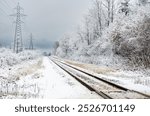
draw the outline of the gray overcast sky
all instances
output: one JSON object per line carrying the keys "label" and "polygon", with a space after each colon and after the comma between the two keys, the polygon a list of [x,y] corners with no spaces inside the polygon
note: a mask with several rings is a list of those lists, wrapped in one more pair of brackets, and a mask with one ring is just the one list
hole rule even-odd
{"label": "gray overcast sky", "polygon": [[47,48],[54,41],[60,39],[60,38],[63,34],[68,32],[70,31],[74,31],[77,27],[77,26],[81,21],[83,19],[83,15],[87,12],[89,7],[91,6],[92,0],[6,0],[0,0],[0,43],[7,45],[9,45],[12,40],[13,42],[15,24],[12,24],[14,18],[7,16],[11,14],[15,13],[15,10],[11,10],[17,5],[17,2],[19,1],[20,5],[24,8],[24,13],[28,16],[22,20],[26,23],[24,24],[23,25],[23,37],[24,43],[28,43],[29,41],[29,33],[33,33],[34,42],[35,42],[38,47]]}

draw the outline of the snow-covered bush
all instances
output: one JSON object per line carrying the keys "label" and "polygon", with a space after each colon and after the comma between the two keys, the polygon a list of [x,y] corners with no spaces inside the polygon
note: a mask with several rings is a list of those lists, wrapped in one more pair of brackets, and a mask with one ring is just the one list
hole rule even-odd
{"label": "snow-covered bush", "polygon": [[16,64],[21,62],[22,61],[33,59],[39,56],[40,54],[40,53],[33,51],[24,51],[20,53],[16,54],[14,53],[9,49],[4,48],[0,48],[0,68],[4,68],[10,66],[12,66]]}
{"label": "snow-covered bush", "polygon": [[143,66],[146,67],[150,67],[150,13],[148,9],[147,11],[147,7],[141,7],[136,14],[127,17],[121,18],[115,23],[113,24],[115,25],[110,37],[112,41],[113,46],[113,50],[114,54],[116,54],[126,58],[130,60],[130,63],[133,63],[133,65]]}

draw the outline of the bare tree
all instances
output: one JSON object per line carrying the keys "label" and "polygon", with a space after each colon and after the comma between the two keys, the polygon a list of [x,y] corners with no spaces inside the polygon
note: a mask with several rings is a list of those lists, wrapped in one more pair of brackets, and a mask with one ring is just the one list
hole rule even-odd
{"label": "bare tree", "polygon": [[88,46],[89,45],[91,44],[91,40],[90,29],[90,20],[88,16],[86,16],[85,19],[85,38]]}
{"label": "bare tree", "polygon": [[97,15],[96,16],[98,24],[97,28],[98,29],[94,31],[96,31],[98,36],[101,36],[102,32],[102,2],[98,0],[95,0],[95,5],[96,11],[95,11]]}
{"label": "bare tree", "polygon": [[84,34],[80,27],[78,27],[77,32],[77,34],[80,39],[83,44],[84,42]]}
{"label": "bare tree", "polygon": [[111,14],[111,0],[104,0],[106,1],[106,5],[104,5],[107,9],[107,26],[111,25],[110,24]]}
{"label": "bare tree", "polygon": [[111,22],[115,21],[114,20],[114,16],[115,7],[114,3],[115,5],[115,0],[112,0],[111,3]]}
{"label": "bare tree", "polygon": [[82,41],[82,42],[86,42],[88,46],[89,45],[92,44],[94,41],[100,37],[101,37],[102,33],[102,31],[105,27],[106,22],[108,27],[112,21],[113,23],[114,19],[115,4],[114,6],[114,4],[115,0],[105,0],[105,2],[101,0],[94,0],[94,4],[93,8],[89,10],[89,13],[85,18],[83,30],[82,31],[79,27],[77,33],[79,37]]}
{"label": "bare tree", "polygon": [[107,26],[109,26],[111,22],[115,21],[114,20],[114,16],[115,4],[115,0],[104,0],[106,1],[102,3],[103,5],[107,10]]}

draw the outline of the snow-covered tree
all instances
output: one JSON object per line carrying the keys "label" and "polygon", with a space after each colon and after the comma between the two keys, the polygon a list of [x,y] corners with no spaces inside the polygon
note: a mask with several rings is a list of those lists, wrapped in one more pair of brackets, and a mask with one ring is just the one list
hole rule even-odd
{"label": "snow-covered tree", "polygon": [[103,21],[103,16],[102,11],[103,13],[102,8],[102,2],[97,0],[95,0],[94,5],[94,9],[93,18],[97,19],[96,20],[95,24],[96,22],[94,32],[97,36],[101,36],[102,35],[103,23],[102,25]]}
{"label": "snow-covered tree", "polygon": [[123,3],[122,1],[119,9],[119,13],[125,13],[123,14],[128,15],[130,11],[129,4],[130,0],[124,0]]}
{"label": "snow-covered tree", "polygon": [[[106,61],[108,65],[108,62],[114,62],[114,59],[117,57],[124,59],[129,63],[134,66],[136,65],[141,66],[150,67],[150,14],[150,10],[148,5],[135,7],[136,3],[132,2],[128,0],[118,1],[120,0],[95,0],[93,6],[89,11],[89,12],[85,17],[85,19],[83,23],[77,31],[76,36],[72,37],[67,37],[67,36],[59,42],[59,46],[56,53],[60,56],[75,59],[92,63],[103,63],[97,58],[102,57],[102,59],[108,59],[113,61]],[[116,14],[119,9],[120,13]],[[119,4],[120,3],[120,7],[118,6]]]}
{"label": "snow-covered tree", "polygon": [[53,54],[56,55],[57,48],[59,47],[59,42],[57,40],[54,44],[53,49]]}
{"label": "snow-covered tree", "polygon": [[146,5],[148,2],[148,0],[137,0],[139,1],[139,5]]}
{"label": "snow-covered tree", "polygon": [[109,26],[112,21],[113,23],[114,19],[115,5],[115,1],[117,0],[103,0],[105,1],[102,0],[103,6],[105,7],[106,11],[107,16],[106,14],[107,20],[106,18],[107,22],[107,26]]}
{"label": "snow-covered tree", "polygon": [[90,18],[87,17],[89,16],[85,17],[85,39],[87,43],[87,45],[90,45],[91,43],[91,35],[90,22]]}

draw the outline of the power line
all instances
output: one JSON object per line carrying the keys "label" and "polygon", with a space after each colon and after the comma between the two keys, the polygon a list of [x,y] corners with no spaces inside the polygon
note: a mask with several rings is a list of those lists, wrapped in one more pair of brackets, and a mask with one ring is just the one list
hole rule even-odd
{"label": "power line", "polygon": [[[6,12],[8,11],[3,8],[5,7],[0,7],[0,11],[2,15],[3,13],[3,16],[7,17],[9,20],[11,22],[13,22],[9,19],[11,18],[8,18],[9,15],[8,14],[10,13]],[[0,1],[2,4],[0,5],[4,4]]]}
{"label": "power line", "polygon": [[[14,0],[12,1],[13,0],[8,1],[10,0],[6,1],[13,6],[14,6],[18,3]],[[10,1],[11,1],[11,2],[10,3]],[[14,2],[15,2],[15,3],[14,4]]]}
{"label": "power line", "polygon": [[[1,10],[3,10],[4,13],[5,11],[5,14],[10,14],[8,13],[6,12],[10,12],[7,10],[10,8],[12,10],[7,4],[6,6],[6,2],[5,4],[3,0],[3,3],[1,0],[0,2],[1,8],[0,6]],[[7,16],[8,16],[9,15],[7,15]]]}
{"label": "power line", "polygon": [[[14,1],[11,0],[11,3],[9,0],[0,0],[0,3],[1,7],[0,7],[3,13],[4,12],[6,13],[4,14],[9,14],[10,13],[11,10],[12,12],[13,6],[15,6],[17,4],[16,0],[12,0]],[[7,13],[8,11],[9,13]],[[15,2],[15,3],[14,4],[14,2]]]}
{"label": "power line", "polygon": [[[9,15],[5,12],[6,11],[1,8],[0,9],[0,10],[0,11],[3,15],[3,16],[7,17]],[[11,23],[12,21],[8,18]]]}
{"label": "power line", "polygon": [[9,10],[8,9],[12,10],[12,8],[8,5],[9,4],[5,2],[7,1],[0,1],[2,6],[5,7],[5,10]]}
{"label": "power line", "polygon": [[0,10],[3,14],[7,16],[7,13],[5,11],[5,9],[4,11],[1,7]]}
{"label": "power line", "polygon": [[5,2],[7,6],[12,9],[12,8],[8,3],[6,0],[2,0],[4,1],[4,4]]}

